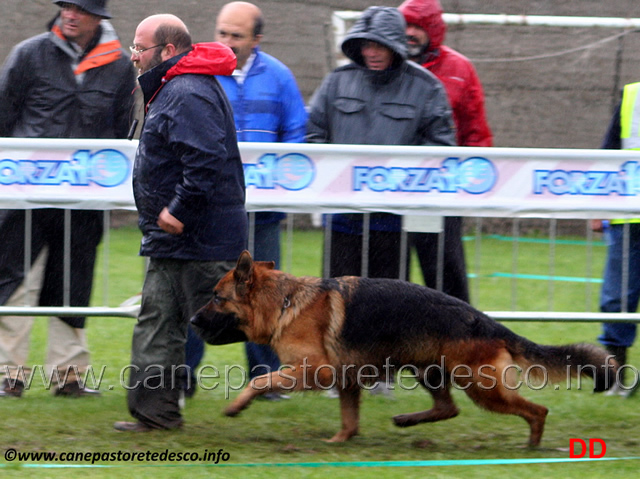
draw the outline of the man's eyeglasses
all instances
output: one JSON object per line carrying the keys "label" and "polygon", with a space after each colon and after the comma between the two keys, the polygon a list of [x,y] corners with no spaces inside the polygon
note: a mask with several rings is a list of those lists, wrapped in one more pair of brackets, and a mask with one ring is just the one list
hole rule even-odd
{"label": "man's eyeglasses", "polygon": [[139,56],[146,51],[152,49],[160,47],[164,47],[167,45],[165,44],[158,44],[147,48],[143,48],[141,49],[138,47],[134,45],[130,46],[129,48],[132,54],[134,54],[137,56]]}

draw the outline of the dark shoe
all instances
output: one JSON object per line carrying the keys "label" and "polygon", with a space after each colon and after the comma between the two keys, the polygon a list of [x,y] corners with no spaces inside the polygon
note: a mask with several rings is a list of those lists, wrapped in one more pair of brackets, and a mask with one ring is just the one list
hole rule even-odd
{"label": "dark shoe", "polygon": [[18,398],[22,396],[24,389],[24,383],[21,381],[16,379],[15,381],[11,382],[6,378],[2,381],[2,386],[0,390],[0,397],[16,397]]}
{"label": "dark shoe", "polygon": [[148,432],[154,429],[140,422],[135,422],[119,421],[114,423],[114,428],[119,431],[128,432]]}
{"label": "dark shoe", "polygon": [[290,399],[290,396],[277,392],[269,392],[257,397],[256,399],[268,401],[274,401],[286,400]]}
{"label": "dark shoe", "polygon": [[58,387],[55,391],[54,395],[56,396],[71,397],[98,396],[101,394],[99,390],[90,389],[86,387],[81,387],[77,381],[73,381],[65,384],[64,386]]}

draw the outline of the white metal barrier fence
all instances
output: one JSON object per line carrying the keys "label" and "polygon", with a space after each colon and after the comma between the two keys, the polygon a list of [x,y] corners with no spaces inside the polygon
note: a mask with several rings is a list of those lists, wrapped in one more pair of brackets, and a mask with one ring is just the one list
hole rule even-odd
{"label": "white metal barrier fence", "polygon": [[[441,215],[483,218],[546,218],[550,220],[631,217],[640,216],[640,170],[637,151],[443,147],[403,147],[348,145],[272,144],[245,143],[241,145],[247,188],[247,206],[250,211],[280,211],[291,213],[389,212],[404,215]],[[137,143],[125,141],[1,139],[0,144],[0,208],[30,209],[52,207],[70,209],[134,209],[131,187],[131,169]],[[639,321],[640,315],[578,312],[489,311],[497,319],[527,321]],[[135,316],[136,306],[75,308],[0,307],[0,314],[43,315]],[[106,214],[105,228],[107,244],[110,222]],[[293,222],[287,221],[287,231],[291,231]],[[104,259],[108,264],[108,247]]]}

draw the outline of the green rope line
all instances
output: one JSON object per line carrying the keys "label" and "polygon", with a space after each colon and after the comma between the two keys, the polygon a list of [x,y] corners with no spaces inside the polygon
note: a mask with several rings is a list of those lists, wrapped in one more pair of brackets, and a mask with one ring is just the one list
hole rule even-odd
{"label": "green rope line", "polygon": [[[487,235],[481,236],[481,239],[491,239],[500,241],[511,242],[515,241],[523,243],[535,243],[548,244],[552,241],[546,238],[536,238],[518,237],[516,238],[508,236],[493,234],[491,235]],[[607,244],[600,240],[596,240],[589,242],[585,240],[572,240],[556,239],[553,243],[568,245],[588,245],[589,243],[595,246],[604,246]],[[463,236],[463,241],[473,241],[477,238],[474,236]]]}
{"label": "green rope line", "polygon": [[496,272],[488,274],[482,274],[468,273],[467,278],[511,278],[535,280],[554,281],[572,282],[593,283],[601,283],[603,282],[602,278],[589,278],[566,276],[551,276],[545,275],[523,274],[516,274],[501,272]]}
{"label": "green rope line", "polygon": [[233,463],[213,464],[209,463],[199,464],[131,464],[70,464],[66,465],[60,464],[0,464],[0,468],[5,467],[13,469],[26,468],[119,468],[142,467],[256,467],[283,468],[297,467],[306,468],[337,467],[439,467],[462,466],[505,465],[557,463],[593,462],[612,461],[640,460],[640,457],[605,457],[596,459],[580,458],[532,458],[510,459],[481,459],[459,460],[425,460],[403,461],[367,461],[345,462],[313,462],[291,463]]}

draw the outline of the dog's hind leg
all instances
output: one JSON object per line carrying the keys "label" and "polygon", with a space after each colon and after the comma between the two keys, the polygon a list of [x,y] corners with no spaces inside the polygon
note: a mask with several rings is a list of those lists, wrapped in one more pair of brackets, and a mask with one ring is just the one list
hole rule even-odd
{"label": "dog's hind leg", "polygon": [[360,395],[361,391],[359,387],[355,387],[351,388],[339,388],[342,426],[341,430],[337,433],[329,440],[326,442],[343,442],[358,434],[359,426],[359,411]]}
{"label": "dog's hind leg", "polygon": [[[454,403],[450,393],[450,383],[441,373],[438,369],[432,369],[427,372],[427,381],[419,381],[431,394],[434,400],[434,404],[432,408],[428,410],[413,413],[397,415],[393,417],[394,424],[399,427],[408,427],[427,422],[435,422],[452,418],[459,414],[459,410]],[[437,383],[440,386],[434,387]],[[425,376],[421,375],[421,378]]]}
{"label": "dog's hind leg", "polygon": [[[461,384],[469,397],[481,407],[493,412],[516,415],[526,420],[530,427],[530,436],[528,446],[534,447],[540,444],[548,411],[546,407],[531,402],[520,396],[516,390],[517,385],[511,357],[506,351],[503,356],[496,359],[493,363],[495,374],[490,388],[483,381],[487,376],[474,376],[465,384]],[[482,366],[473,365],[472,370],[477,371],[481,370]],[[504,359],[508,356],[508,361]]]}
{"label": "dog's hind leg", "polygon": [[493,412],[516,415],[525,419],[530,427],[530,436],[528,444],[531,448],[539,445],[541,440],[548,411],[546,407],[531,402],[525,399],[515,391],[505,389],[499,384],[494,390],[480,390],[474,386],[466,390],[469,397],[480,406]]}

